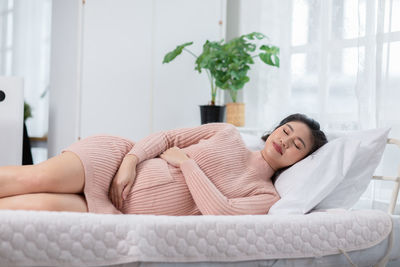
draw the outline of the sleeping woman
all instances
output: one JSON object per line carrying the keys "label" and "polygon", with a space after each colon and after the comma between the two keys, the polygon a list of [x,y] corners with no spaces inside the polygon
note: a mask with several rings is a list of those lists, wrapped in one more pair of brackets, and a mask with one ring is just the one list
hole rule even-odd
{"label": "sleeping woman", "polygon": [[154,133],[135,143],[127,138],[110,135],[93,135],[76,142],[66,148],[58,155],[36,165],[14,166],[0,166],[0,209],[11,209],[86,212],[109,214],[122,214],[185,215],[226,215],[267,214],[271,206],[280,199],[271,179],[276,172],[292,165],[312,153],[327,142],[326,136],[321,130],[318,122],[302,114],[294,114],[284,118],[272,132],[262,137],[265,142],[264,148],[260,151],[249,151],[235,126],[227,123],[209,123],[197,127],[176,129]]}

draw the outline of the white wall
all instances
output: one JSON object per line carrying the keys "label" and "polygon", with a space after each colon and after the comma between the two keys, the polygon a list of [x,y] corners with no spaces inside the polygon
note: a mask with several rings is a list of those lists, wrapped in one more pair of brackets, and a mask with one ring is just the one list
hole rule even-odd
{"label": "white wall", "polygon": [[203,43],[208,39],[214,41],[225,37],[225,18],[226,0],[152,0],[87,0],[84,6],[80,0],[73,1],[53,1],[52,54],[50,92],[49,157],[56,155],[64,148],[80,138],[95,134],[113,134],[137,140],[152,132],[180,127],[200,125],[199,105],[208,103],[210,99],[210,86],[205,73],[199,74],[194,70],[195,59],[185,52],[170,64],[161,64],[165,54],[184,42],[194,41],[193,52],[200,54]]}
{"label": "white wall", "polygon": [[[173,61],[167,64],[161,64],[165,54],[177,46],[186,42],[192,41],[195,43],[187,48],[199,56],[202,50],[202,46],[206,40],[215,41],[225,37],[225,1],[205,0],[201,1],[195,0],[156,0],[154,5],[153,54],[153,80],[154,84],[153,97],[153,126],[152,130],[157,131],[170,128],[200,125],[200,110],[199,105],[206,105],[211,99],[211,90],[209,81],[204,71],[200,74],[194,70],[196,58],[185,52]],[[219,20],[223,20],[223,25],[219,25]]]}
{"label": "white wall", "polygon": [[104,133],[123,136],[136,139],[149,133],[151,129],[151,116],[152,68],[152,35],[153,21],[152,17],[153,7],[152,1],[132,0],[98,0],[94,1],[87,1],[84,7],[83,32],[82,74],[81,93],[79,134],[82,138],[90,135]]}
{"label": "white wall", "polygon": [[48,144],[48,157],[54,156],[60,152],[61,148],[65,147],[77,139],[77,122],[76,118],[77,114],[77,99],[79,72],[79,66],[80,28],[81,2],[77,0],[72,1],[53,1],[52,12],[51,56],[50,63],[50,82],[49,105],[49,121]]}

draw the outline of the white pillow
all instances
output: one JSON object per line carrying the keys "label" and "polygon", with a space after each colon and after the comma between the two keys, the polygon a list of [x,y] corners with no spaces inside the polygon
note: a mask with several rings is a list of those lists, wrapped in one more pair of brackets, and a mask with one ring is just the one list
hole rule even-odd
{"label": "white pillow", "polygon": [[240,133],[241,136],[245,144],[248,149],[254,151],[259,151],[264,149],[265,143],[261,138],[261,136],[253,135],[255,134]]}
{"label": "white pillow", "polygon": [[382,129],[377,129],[338,134],[348,138],[361,141],[361,143],[357,156],[344,180],[324,199],[314,209],[319,209],[342,208],[349,209],[356,203],[367,188],[376,169],[382,157],[388,137],[388,134],[391,128],[380,128]]}
{"label": "white pillow", "polygon": [[274,185],[281,198],[269,209],[269,214],[304,214],[308,212],[327,196],[344,178],[348,171],[357,153],[360,142],[343,138],[329,142],[313,153],[286,170],[279,175]]}
{"label": "white pillow", "polygon": [[305,214],[315,207],[315,209],[322,209],[350,207],[355,204],[368,185],[373,173],[380,161],[386,142],[390,128],[383,128],[363,131],[351,132],[335,136],[343,136],[334,139],[306,158],[291,167],[280,174],[275,183],[276,189],[281,197],[270,209],[269,214]]}

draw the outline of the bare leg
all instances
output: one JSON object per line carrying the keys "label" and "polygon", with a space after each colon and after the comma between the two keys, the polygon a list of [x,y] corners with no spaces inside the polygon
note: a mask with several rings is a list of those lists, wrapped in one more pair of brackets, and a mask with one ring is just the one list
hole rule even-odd
{"label": "bare leg", "polygon": [[46,193],[36,193],[32,194],[28,194],[6,197],[0,199],[0,209],[21,210],[36,210],[59,211],[84,212],[88,212],[88,210],[85,198],[83,195],[75,194],[68,194]]}
{"label": "bare leg", "polygon": [[32,193],[40,193],[44,192],[55,193],[82,193],[84,186],[84,168],[78,156],[71,152],[68,151],[35,165],[13,166],[8,166],[0,167],[0,198],[10,196]]}

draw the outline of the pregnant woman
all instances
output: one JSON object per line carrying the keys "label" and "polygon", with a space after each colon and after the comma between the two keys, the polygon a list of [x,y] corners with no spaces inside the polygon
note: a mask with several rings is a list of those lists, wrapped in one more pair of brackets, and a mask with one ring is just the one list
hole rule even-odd
{"label": "pregnant woman", "polygon": [[115,214],[194,215],[222,215],[267,214],[271,206],[280,199],[271,179],[276,172],[292,165],[316,150],[327,142],[325,135],[320,129],[319,123],[302,114],[293,114],[282,120],[272,132],[262,137],[265,142],[264,148],[260,151],[252,151],[248,150],[238,131],[233,125],[226,123],[209,123],[197,127],[176,129],[154,133],[135,143],[129,139],[110,135],[93,135],[74,143],[65,149],[58,155],[36,165],[14,166],[0,166],[0,209],[15,209],[84,212]]}

